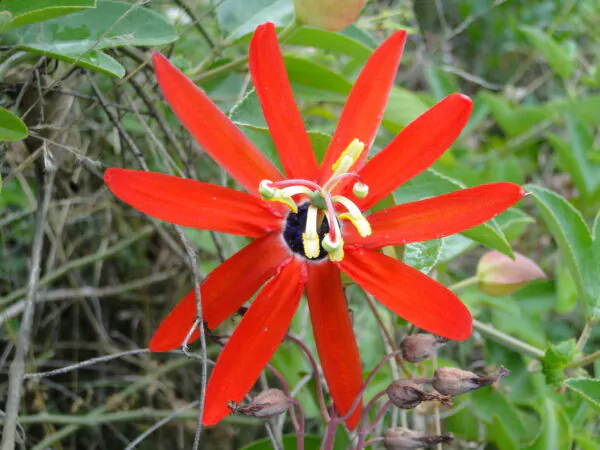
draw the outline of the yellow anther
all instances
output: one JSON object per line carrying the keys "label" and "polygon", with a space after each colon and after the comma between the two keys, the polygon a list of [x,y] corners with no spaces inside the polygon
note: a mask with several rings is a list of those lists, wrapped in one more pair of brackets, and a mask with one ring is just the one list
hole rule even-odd
{"label": "yellow anther", "polygon": [[305,231],[302,235],[302,238],[305,256],[308,258],[314,258],[318,257],[320,252],[319,237],[317,231],[317,217],[318,209],[310,204],[307,213],[306,226]]}
{"label": "yellow anther", "polygon": [[306,187],[302,186],[293,186],[282,188],[284,189],[273,188],[267,180],[263,180],[259,186],[259,192],[263,200],[278,202],[282,203],[289,207],[291,211],[296,214],[298,210],[297,206],[292,197],[299,194],[304,194],[310,196],[312,195],[312,191]]}
{"label": "yellow anther", "polygon": [[364,216],[356,217],[349,213],[339,214],[339,219],[346,219],[351,221],[351,222],[357,230],[361,237],[366,237],[372,234],[372,230],[370,224]]}
{"label": "yellow anther", "polygon": [[338,262],[342,260],[344,256],[343,244],[343,240],[339,234],[338,235],[336,242],[333,242],[331,238],[329,233],[327,233],[324,238],[322,242],[322,246],[328,253],[330,260],[334,262]]}
{"label": "yellow anther", "polygon": [[344,243],[341,234],[340,226],[337,220],[334,223],[336,239],[334,242],[331,237],[331,233],[327,233],[323,239],[321,243],[324,249],[328,252],[330,260],[334,262],[340,262],[344,257],[344,249],[343,251]]}
{"label": "yellow anther", "polygon": [[364,217],[360,210],[352,201],[347,198],[343,196],[333,196],[332,201],[342,204],[346,208],[348,212],[340,215],[339,216],[340,219],[346,219],[350,220],[357,230],[361,237],[366,237],[370,235],[372,231],[369,221]]}
{"label": "yellow anther", "polygon": [[336,162],[333,164],[332,169],[334,172],[334,176],[347,172],[352,165],[358,160],[365,148],[365,144],[358,139],[354,139],[342,153]]}

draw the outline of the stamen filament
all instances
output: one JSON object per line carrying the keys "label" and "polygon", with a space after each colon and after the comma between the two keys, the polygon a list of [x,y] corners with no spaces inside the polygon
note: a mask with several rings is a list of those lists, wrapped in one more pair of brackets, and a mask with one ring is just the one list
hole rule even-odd
{"label": "stamen filament", "polygon": [[323,187],[323,191],[328,192],[332,191],[335,186],[343,179],[351,177],[357,179],[357,180],[362,182],[362,178],[359,174],[351,172],[346,172],[348,173],[343,173],[337,176],[330,178]]}
{"label": "stamen filament", "polygon": [[321,187],[317,184],[309,180],[301,179],[289,179],[281,181],[271,182],[270,184],[272,187],[281,188],[298,185],[300,186],[304,186],[313,190],[321,190]]}
{"label": "stamen filament", "polygon": [[328,219],[330,231],[329,234],[331,238],[332,243],[336,244],[337,240],[337,230],[338,232],[337,222],[335,215],[335,210],[331,198],[330,194],[325,194],[324,197],[327,207]]}
{"label": "stamen filament", "polygon": [[370,224],[366,218],[365,218],[360,210],[352,201],[347,198],[343,196],[336,196],[332,197],[332,202],[336,202],[341,204],[347,209],[348,213],[340,214],[339,217],[341,219],[346,219],[350,220],[357,230],[362,237],[369,236],[372,232]]}

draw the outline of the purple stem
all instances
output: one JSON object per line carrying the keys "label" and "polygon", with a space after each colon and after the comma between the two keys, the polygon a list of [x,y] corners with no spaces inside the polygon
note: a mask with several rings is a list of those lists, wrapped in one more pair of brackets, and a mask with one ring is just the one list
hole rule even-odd
{"label": "purple stem", "polygon": [[312,354],[306,345],[299,339],[289,334],[286,337],[299,346],[308,359],[313,371],[316,387],[317,394],[319,402],[321,412],[326,422],[330,422],[331,418],[327,410],[324,398],[324,393],[317,364]]}
{"label": "purple stem", "polygon": [[376,374],[383,366],[388,360],[397,355],[401,353],[401,350],[396,350],[385,357],[378,364],[369,375],[365,381],[362,387],[348,411],[344,416],[340,417],[341,421],[345,421],[353,412],[359,404],[362,397],[366,389]]}
{"label": "purple stem", "polygon": [[299,185],[307,187],[311,189],[320,191],[321,187],[317,184],[311,181],[302,179],[289,179],[276,182],[271,182],[271,187],[279,188],[291,186],[295,186]]}

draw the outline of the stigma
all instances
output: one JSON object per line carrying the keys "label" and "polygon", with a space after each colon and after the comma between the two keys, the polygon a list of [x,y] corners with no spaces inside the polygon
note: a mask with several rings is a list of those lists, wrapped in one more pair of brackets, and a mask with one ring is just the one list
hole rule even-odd
{"label": "stigma", "polygon": [[[368,187],[352,169],[365,150],[365,144],[355,138],[347,147],[332,166],[332,175],[322,186],[310,180],[298,179],[291,179],[275,182],[268,180],[262,180],[258,190],[263,200],[282,203],[288,207],[291,212],[287,220],[284,237],[291,250],[302,255],[309,260],[318,260],[327,255],[331,261],[338,262],[344,258],[344,244],[339,220],[348,220],[356,229],[361,237],[365,237],[371,235],[371,225],[356,204],[350,198],[333,192],[342,180],[355,179],[352,192],[356,198],[364,198],[368,193]],[[301,236],[302,246],[298,245],[298,241]],[[300,224],[301,230],[297,229]]]}

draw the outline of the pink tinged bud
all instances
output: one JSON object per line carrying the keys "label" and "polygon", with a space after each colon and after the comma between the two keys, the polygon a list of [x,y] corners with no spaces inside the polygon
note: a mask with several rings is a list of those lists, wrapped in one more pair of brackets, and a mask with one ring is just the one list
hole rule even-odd
{"label": "pink tinged bud", "polygon": [[228,406],[233,411],[231,412],[259,418],[265,418],[274,417],[287,411],[290,403],[290,399],[285,393],[278,389],[272,388],[261,392],[247,405],[238,404],[234,402],[230,402]]}
{"label": "pink tinged bud", "polygon": [[446,343],[448,339],[429,334],[420,333],[406,337],[402,342],[400,346],[402,353],[403,359],[409,362],[417,363],[425,360],[437,353],[438,349]]}
{"label": "pink tinged bud", "polygon": [[346,27],[355,21],[359,15],[365,3],[365,0],[294,0],[294,6],[297,20],[304,24],[331,31],[337,31]]}
{"label": "pink tinged bud", "polygon": [[384,435],[384,446],[386,450],[395,450],[416,449],[428,447],[442,443],[451,443],[454,439],[452,435],[429,436],[422,433],[405,428],[389,428]]}
{"label": "pink tinged bud", "polygon": [[502,366],[494,375],[487,377],[478,375],[472,372],[450,367],[442,367],[435,371],[432,383],[433,387],[441,394],[455,396],[470,392],[485,386],[490,385],[502,378],[508,376],[510,372]]}
{"label": "pink tinged bud", "polygon": [[399,408],[404,409],[412,409],[418,406],[421,402],[426,401],[438,400],[448,406],[450,406],[450,400],[448,396],[440,395],[436,393],[428,393],[421,390],[419,385],[411,380],[398,379],[388,386],[386,390],[388,397],[393,404]]}
{"label": "pink tinged bud", "polygon": [[492,296],[505,296],[511,294],[532,280],[548,278],[539,266],[532,260],[516,252],[514,260],[503,254],[496,251],[492,251],[485,254],[480,260],[477,267],[477,277],[479,281],[479,289],[486,294]]}

